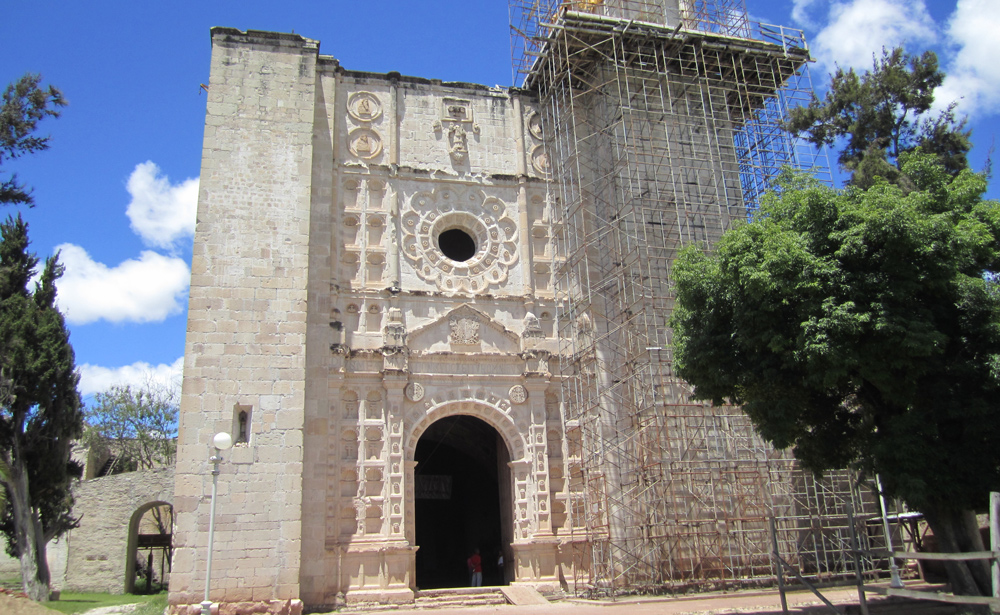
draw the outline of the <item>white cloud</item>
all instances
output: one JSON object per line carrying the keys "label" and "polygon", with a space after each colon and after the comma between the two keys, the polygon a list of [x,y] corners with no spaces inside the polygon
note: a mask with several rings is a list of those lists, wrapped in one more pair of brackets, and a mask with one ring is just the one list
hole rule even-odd
{"label": "white cloud", "polygon": [[143,251],[138,259],[127,260],[112,268],[94,261],[84,249],[72,244],[62,244],[56,248],[60,253],[60,261],[65,267],[65,273],[57,282],[57,303],[70,323],[84,324],[103,319],[113,322],[156,322],[183,311],[190,280],[190,271],[184,259],[164,256],[151,251]]}
{"label": "white cloud", "polygon": [[1000,3],[995,0],[959,0],[949,21],[948,30],[949,41],[958,48],[948,67],[948,74],[944,83],[935,93],[936,101],[942,107],[954,101],[959,101],[959,111],[966,114],[986,113],[993,114],[1000,101],[1000,37],[996,36],[1000,29]]}
{"label": "white cloud", "polygon": [[184,357],[180,357],[171,364],[159,364],[154,366],[144,362],[137,362],[130,365],[114,368],[85,364],[77,367],[80,374],[79,393],[85,397],[108,390],[112,385],[131,385],[140,387],[150,383],[161,385],[173,389],[179,396]]}
{"label": "white cloud", "polygon": [[185,180],[177,184],[172,184],[155,163],[149,161],[137,165],[127,181],[127,189],[133,198],[125,211],[131,222],[131,227],[143,240],[148,245],[161,248],[172,248],[179,239],[193,236],[195,226],[199,179],[195,178]]}
{"label": "white cloud", "polygon": [[793,8],[791,14],[792,19],[795,23],[805,27],[814,27],[814,20],[810,14],[813,8],[821,0],[793,0]]}
{"label": "white cloud", "polygon": [[[835,2],[830,5],[828,24],[815,36],[812,48],[813,55],[825,72],[833,72],[836,65],[864,70],[871,69],[874,54],[879,56],[883,47],[890,48],[904,43],[914,52],[935,40],[935,25],[927,11],[924,0],[850,0],[846,2]],[[796,8],[809,6],[810,2],[798,0]]]}

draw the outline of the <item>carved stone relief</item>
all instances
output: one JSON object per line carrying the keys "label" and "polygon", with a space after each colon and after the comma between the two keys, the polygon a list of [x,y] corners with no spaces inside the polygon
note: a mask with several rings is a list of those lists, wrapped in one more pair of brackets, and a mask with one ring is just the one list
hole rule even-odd
{"label": "carved stone relief", "polygon": [[348,98],[347,111],[350,118],[358,126],[349,131],[347,140],[348,149],[352,155],[364,160],[372,160],[378,157],[383,151],[383,139],[373,125],[382,115],[382,104],[377,95],[371,92],[359,91],[351,94]]}
{"label": "carved stone relief", "polygon": [[351,117],[360,122],[370,122],[379,118],[382,114],[382,106],[380,101],[377,96],[370,92],[361,91],[351,94],[348,100],[348,112]]}
{"label": "carved stone relief", "polygon": [[360,158],[367,159],[372,159],[378,156],[382,151],[382,144],[381,137],[374,130],[367,128],[358,128],[350,131],[348,147],[352,154]]}
{"label": "carved stone relief", "polygon": [[442,117],[434,123],[433,128],[435,132],[447,132],[449,153],[454,163],[464,163],[468,157],[469,133],[479,134],[481,127],[474,121],[472,104],[470,100],[453,98],[443,98],[442,103]]}
{"label": "carved stone relief", "polygon": [[[420,278],[446,292],[468,292],[480,294],[507,281],[509,268],[518,260],[517,240],[518,230],[514,216],[508,213],[506,204],[496,197],[488,196],[476,189],[457,187],[416,193],[409,199],[409,207],[402,220],[403,252]],[[460,229],[471,237],[475,245],[475,255],[463,262],[455,261],[445,256],[438,245],[438,236],[445,230]]]}
{"label": "carved stone relief", "polygon": [[424,397],[425,392],[423,386],[418,383],[410,383],[405,387],[404,391],[407,398],[414,402],[420,402]]}
{"label": "carved stone relief", "polygon": [[521,385],[515,385],[510,388],[508,395],[512,403],[517,404],[523,404],[527,399],[527,390]]}

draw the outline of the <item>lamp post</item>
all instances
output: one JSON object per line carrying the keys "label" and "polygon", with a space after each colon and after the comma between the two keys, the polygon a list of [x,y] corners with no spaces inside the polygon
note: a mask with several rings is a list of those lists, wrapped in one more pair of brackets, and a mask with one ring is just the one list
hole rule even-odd
{"label": "lamp post", "polygon": [[232,438],[229,433],[219,432],[213,438],[215,454],[208,459],[213,465],[212,474],[213,478],[210,511],[206,573],[204,599],[201,605],[201,615],[210,615],[212,601],[209,599],[213,546],[218,477],[220,472],[219,465],[223,458],[220,452],[232,448]]}

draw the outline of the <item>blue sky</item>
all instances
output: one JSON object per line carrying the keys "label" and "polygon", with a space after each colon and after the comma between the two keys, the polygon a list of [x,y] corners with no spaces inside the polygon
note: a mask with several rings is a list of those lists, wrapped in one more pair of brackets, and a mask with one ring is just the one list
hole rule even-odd
{"label": "blue sky", "polygon": [[[87,396],[116,382],[140,382],[148,376],[178,383],[185,336],[187,290],[206,96],[198,85],[208,82],[210,51],[209,27],[219,26],[298,33],[321,42],[321,53],[336,57],[345,68],[507,86],[511,80],[507,3],[503,0],[436,0],[432,2],[283,2],[217,0],[154,2],[65,2],[16,0],[5,7],[0,33],[3,44],[0,84],[7,84],[30,70],[61,89],[70,103],[60,118],[43,122],[40,132],[52,136],[51,149],[4,166],[35,189],[36,208],[20,210],[29,222],[34,251],[44,256],[59,248],[68,272],[58,287],[82,376],[81,391]],[[1000,4],[997,0],[748,0],[751,19],[805,29],[816,62],[811,69],[813,82],[820,88],[835,64],[868,68],[874,50],[904,42],[909,51],[935,50],[949,74],[940,98],[961,99],[960,110],[969,116],[975,147],[971,158],[974,168],[981,169],[1000,125]],[[1000,194],[992,182],[989,196]]]}

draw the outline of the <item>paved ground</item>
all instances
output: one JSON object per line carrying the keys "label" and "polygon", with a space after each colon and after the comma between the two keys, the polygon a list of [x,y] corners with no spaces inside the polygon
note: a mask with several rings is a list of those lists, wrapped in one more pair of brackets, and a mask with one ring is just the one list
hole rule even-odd
{"label": "paved ground", "polygon": [[[443,615],[678,615],[729,615],[747,613],[759,615],[776,615],[782,613],[778,591],[739,592],[678,598],[628,598],[612,602],[569,599],[544,606],[508,606],[453,607],[437,610]],[[830,612],[815,595],[807,591],[787,594],[790,613],[816,615]],[[851,588],[825,589],[823,595],[843,610],[843,605],[857,604],[858,597],[856,589]],[[401,609],[390,611],[394,615],[427,615],[428,609]],[[346,610],[339,613],[350,613]]]}

